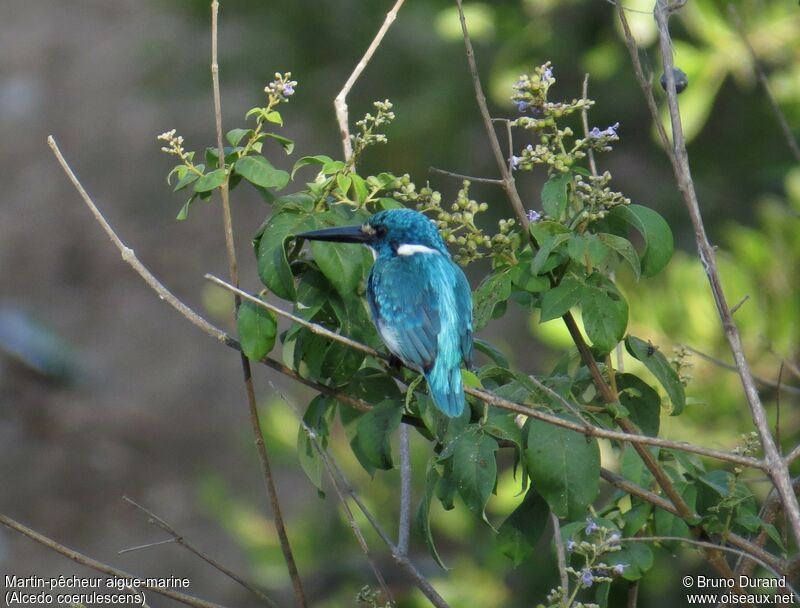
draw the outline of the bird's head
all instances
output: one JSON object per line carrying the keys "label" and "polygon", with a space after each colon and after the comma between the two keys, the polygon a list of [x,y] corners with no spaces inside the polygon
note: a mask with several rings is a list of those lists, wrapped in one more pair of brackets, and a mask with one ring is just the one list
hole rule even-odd
{"label": "bird's head", "polygon": [[297,237],[312,240],[365,244],[372,248],[378,256],[411,255],[415,253],[435,253],[449,255],[442,239],[434,223],[424,215],[411,209],[393,209],[376,213],[365,223],[361,225],[329,228],[297,234]]}

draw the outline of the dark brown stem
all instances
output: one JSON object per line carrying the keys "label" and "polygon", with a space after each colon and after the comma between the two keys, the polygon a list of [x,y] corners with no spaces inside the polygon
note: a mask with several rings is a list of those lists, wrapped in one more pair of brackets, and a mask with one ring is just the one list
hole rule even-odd
{"label": "dark brown stem", "polygon": [[[241,352],[241,364],[249,411],[250,422],[276,530],[283,555],[293,587],[298,607],[305,608],[307,604],[302,584],[289,541],[284,522],[268,454],[261,427],[249,359]],[[213,0],[211,4],[212,22],[211,26],[212,50],[211,68],[218,153],[219,169],[225,168],[218,58],[218,20],[219,4],[218,0]],[[230,278],[234,286],[239,284],[238,268],[235,247],[229,197],[228,178],[220,187],[223,222]],[[235,296],[234,313],[238,312],[240,299]]]}

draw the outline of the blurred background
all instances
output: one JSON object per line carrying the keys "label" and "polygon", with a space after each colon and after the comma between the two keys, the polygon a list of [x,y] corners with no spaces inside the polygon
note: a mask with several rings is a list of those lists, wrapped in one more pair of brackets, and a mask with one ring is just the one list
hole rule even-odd
{"label": "blurred background", "polygon": [[[202,549],[289,605],[290,588],[268,512],[248,422],[238,355],[204,336],[157,298],[121,260],[58,167],[44,140],[51,133],[96,202],[123,239],[171,291],[216,323],[231,329],[230,301],[203,281],[203,273],[227,274],[219,204],[195,205],[187,222],[174,219],[183,201],[163,181],[172,164],[155,135],[175,127],[192,150],[215,143],[210,75],[209,3],[204,0],[27,0],[0,8],[0,175],[0,511],[76,549],[139,575],[189,577],[190,593],[228,605],[256,605],[251,595],[175,544],[117,555],[119,550],[166,537],[120,497],[126,494],[157,513]],[[696,185],[731,303],[750,297],[736,314],[756,373],[775,383],[782,361],[797,358],[800,240],[800,171],[754,72],[754,65],[723,0],[691,0],[673,21],[677,65],[689,76],[689,87],[680,97]],[[550,59],[557,77],[553,98],[578,98],[584,73],[590,72],[591,127],[621,122],[616,149],[597,160],[615,176],[613,184],[635,202],[657,208],[671,223],[679,249],[665,275],[639,283],[620,277],[631,306],[630,332],[657,343],[668,356],[681,343],[729,361],[683,205],[636,84],[613,6],[603,0],[499,0],[465,5],[493,115],[514,117],[509,88],[521,73]],[[263,88],[276,71],[291,71],[300,86],[284,112],[285,134],[298,142],[293,159],[276,150],[270,160],[285,168],[304,154],[342,155],[332,101],[384,18],[390,0],[326,0],[283,2],[224,0],[221,7],[220,63],[224,125],[244,126],[244,113],[263,100]],[[378,99],[391,98],[397,118],[388,132],[389,144],[369,149],[361,174],[382,170],[409,174],[452,196],[460,183],[429,172],[429,166],[493,178],[495,170],[476,108],[454,5],[447,0],[408,0],[380,49],[349,97],[351,125]],[[312,394],[259,367],[256,377],[265,431],[299,568],[314,606],[355,606],[358,588],[375,584],[332,491],[323,500],[302,473],[296,457],[297,419],[267,382],[274,381],[299,408]],[[435,537],[450,573],[437,569],[417,536],[412,541],[414,557],[446,599],[456,606],[528,606],[543,600],[557,576],[547,547],[515,570],[494,546],[492,531],[461,508],[446,513],[436,504],[433,515]],[[800,8],[791,1],[743,0],[735,4],[789,126],[800,134]],[[661,423],[664,435],[730,449],[750,427],[736,375],[694,356],[687,413]],[[557,321],[542,325],[519,310],[483,330],[523,371],[547,373],[570,340]],[[0,528],[0,573],[27,576],[92,575],[88,570]],[[399,476],[388,472],[371,479],[359,469],[339,428],[331,447],[367,503],[390,530],[396,525]],[[704,567],[694,553],[680,550],[674,557],[663,551],[641,590],[641,606],[682,597],[677,577]],[[249,240],[270,209],[243,187],[234,193],[234,218],[244,288],[259,288]],[[650,0],[625,0],[645,65],[660,77]],[[390,566],[391,558],[370,532],[367,537],[404,607],[426,604]],[[518,487],[506,470],[487,512],[495,526],[515,507]],[[798,443],[797,390],[781,395],[783,445]],[[536,209],[543,175],[524,174],[519,186],[527,206]],[[505,212],[501,192],[476,185],[472,194]],[[428,444],[412,440],[417,484],[428,457]],[[782,383],[800,385],[798,371],[785,366]],[[776,391],[767,387],[764,396],[774,417]],[[485,268],[470,269],[474,287]]]}

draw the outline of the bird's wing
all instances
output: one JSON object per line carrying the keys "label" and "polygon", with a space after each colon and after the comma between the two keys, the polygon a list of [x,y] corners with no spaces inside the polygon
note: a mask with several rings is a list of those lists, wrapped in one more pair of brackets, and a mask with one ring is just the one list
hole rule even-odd
{"label": "bird's wing", "polygon": [[381,337],[391,352],[407,363],[426,372],[434,363],[438,350],[438,336],[441,329],[440,300],[436,284],[441,273],[438,268],[438,260],[426,259],[440,257],[435,254],[417,254],[410,256],[400,256],[385,260],[378,259],[372,269],[369,280],[368,299],[373,319]]}
{"label": "bird's wing", "polygon": [[473,340],[472,336],[473,328],[473,307],[472,302],[471,289],[465,275],[461,269],[457,267],[456,279],[454,290],[456,305],[458,310],[460,343],[462,359],[467,368],[471,368],[473,359]]}

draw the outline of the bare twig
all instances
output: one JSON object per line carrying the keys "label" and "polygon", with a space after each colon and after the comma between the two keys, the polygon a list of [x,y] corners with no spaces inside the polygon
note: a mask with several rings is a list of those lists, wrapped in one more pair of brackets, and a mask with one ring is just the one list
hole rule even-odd
{"label": "bare twig", "polygon": [[771,90],[767,76],[749,39],[746,30],[739,14],[734,4],[730,3],[728,7],[731,18],[737,32],[748,52],[751,58],[755,72],[778,121],[785,140],[796,160],[800,163],[800,146],[790,127],[786,118]]}
{"label": "bare twig", "polygon": [[405,0],[397,0],[388,12],[376,35],[348,78],[343,87],[334,100],[334,104],[342,141],[345,160],[350,163],[353,152],[349,129],[348,107],[346,101],[347,96],[354,85],[372,58],[390,27],[395,20],[399,11]]}
{"label": "bare twig", "polygon": [[[588,116],[588,109],[586,103],[588,99],[588,91],[589,73],[586,73],[584,77],[582,91],[582,97],[584,104],[581,110],[581,116],[584,138],[588,139],[589,135]],[[597,176],[597,171],[593,149],[589,146],[587,153],[588,160],[592,176]]]}
{"label": "bare twig", "polygon": [[408,555],[410,532],[411,508],[412,476],[409,434],[409,430],[407,425],[401,423],[399,432],[400,438],[400,458],[401,492],[399,516],[398,539],[397,547],[398,551],[401,555]]}
{"label": "bare twig", "polygon": [[[754,375],[753,377],[756,382],[764,386],[770,387],[783,392],[798,395],[800,395],[800,388],[788,385],[784,383],[780,384],[770,379]],[[728,363],[696,349],[688,345],[683,345],[687,350],[717,366],[730,371],[737,372],[737,366]]]}
{"label": "bare twig", "polygon": [[[768,472],[782,497],[795,539],[800,543],[800,505],[793,491],[788,468],[776,446],[770,431],[768,420],[745,355],[738,328],[731,314],[720,280],[713,248],[708,240],[691,174],[674,79],[673,49],[668,26],[669,10],[663,0],[656,0],[655,16],[667,86],[667,103],[672,127],[673,147],[668,148],[679,190],[682,194],[694,228],[699,257],[707,276],[722,325],[741,380],[754,425],[758,433],[768,467]],[[653,120],[659,120],[657,113]]]}
{"label": "bare twig", "polygon": [[[123,501],[138,509],[147,515],[150,523],[156,526],[164,531],[172,537],[161,543],[154,543],[151,546],[168,542],[175,542],[245,588],[267,605],[273,608],[277,608],[277,604],[259,589],[197,548],[163,519],[127,496],[123,496]],[[147,544],[136,548],[139,549],[147,547]]]}
{"label": "bare twig", "polygon": [[[763,470],[764,463],[755,458],[681,442],[676,442],[656,437],[636,434],[630,423],[624,433],[564,419],[552,414],[509,401],[488,391],[465,386],[465,392],[493,406],[537,419],[587,435],[635,444],[651,445],[684,451]],[[251,295],[211,275],[206,277],[216,284],[256,304],[293,320],[314,332],[346,345],[379,360],[388,361],[388,357],[372,348],[320,326],[295,316],[273,305]],[[647,455],[653,456],[646,449]]]}
{"label": "bare twig", "polygon": [[509,165],[508,159],[504,157],[488,108],[479,75],[476,60],[463,9],[462,0],[456,0],[470,72],[479,109],[500,174],[503,187],[511,203],[520,224],[527,234],[529,222],[524,206],[515,185],[515,181]]}
{"label": "bare twig", "polygon": [[[771,567],[767,562],[761,560],[738,549],[705,541],[675,536],[643,536],[639,537],[629,537],[620,539],[620,542],[676,542],[694,545],[703,548],[707,548],[729,552],[736,555],[743,556],[749,559],[757,561],[762,567],[780,577],[780,572]],[[786,586],[796,597],[800,597],[792,586],[787,581]]]}
{"label": "bare twig", "polygon": [[627,608],[636,608],[638,601],[639,581],[633,581],[629,584],[626,605]]}
{"label": "bare twig", "polygon": [[96,560],[63,545],[27,527],[4,514],[0,514],[0,524],[27,537],[43,546],[60,554],[79,564],[110,576],[128,580],[138,579],[143,583],[140,587],[187,605],[197,608],[224,608],[218,604],[190,596],[167,588],[154,585],[147,585],[145,577],[139,577]]}
{"label": "bare twig", "polygon": [[493,184],[503,186],[504,182],[500,179],[472,176],[445,170],[434,167],[429,167],[429,171],[462,180],[467,180],[471,182]]}
{"label": "bare twig", "polygon": [[176,538],[170,538],[163,540],[130,547],[123,549],[118,551],[117,554],[120,555],[127,553],[139,551],[151,548],[168,544],[176,544]]}
{"label": "bare twig", "polygon": [[[399,546],[394,544],[392,540],[371,512],[358,496],[334,458],[318,441],[315,433],[305,423],[294,405],[281,395],[282,399],[294,412],[300,420],[301,425],[317,451],[339,498],[345,508],[348,519],[362,546],[380,581],[382,580],[376,566],[371,558],[368,548],[347,502],[347,496],[354,502],[378,535],[390,550],[395,561],[412,579],[415,584],[436,608],[449,608],[447,604],[430,583],[416,568],[409,558],[406,552],[401,551]],[[387,594],[391,597],[387,587],[382,583]]]}
{"label": "bare twig", "polygon": [[[621,476],[606,469],[601,468],[601,476],[604,480],[623,491],[639,498],[674,515],[679,515],[673,504],[669,501],[654,493],[633,483]],[[785,572],[788,565],[763,549],[763,545],[759,545],[731,532],[726,539],[728,543],[740,549],[747,556],[751,556],[767,563],[775,570]]]}
{"label": "bare twig", "polygon": [[[292,584],[297,604],[301,608],[307,605],[303,588],[286,530],[260,421],[252,378],[252,372],[249,360],[242,351],[240,354],[243,377],[248,403],[250,421],[267,493],[280,546]],[[225,156],[223,138],[218,58],[218,20],[219,4],[218,0],[213,0],[211,4],[211,39],[212,47],[211,68],[219,169],[225,169]],[[239,284],[238,268],[230,207],[228,175],[219,189],[222,205],[222,213],[227,255],[231,282],[235,285]],[[238,311],[241,299],[234,297],[234,312]]]}
{"label": "bare twig", "polygon": [[565,551],[561,536],[560,522],[557,515],[551,511],[550,516],[553,529],[553,540],[555,547],[561,586],[566,595],[569,591],[569,580],[567,571],[567,567]]}

